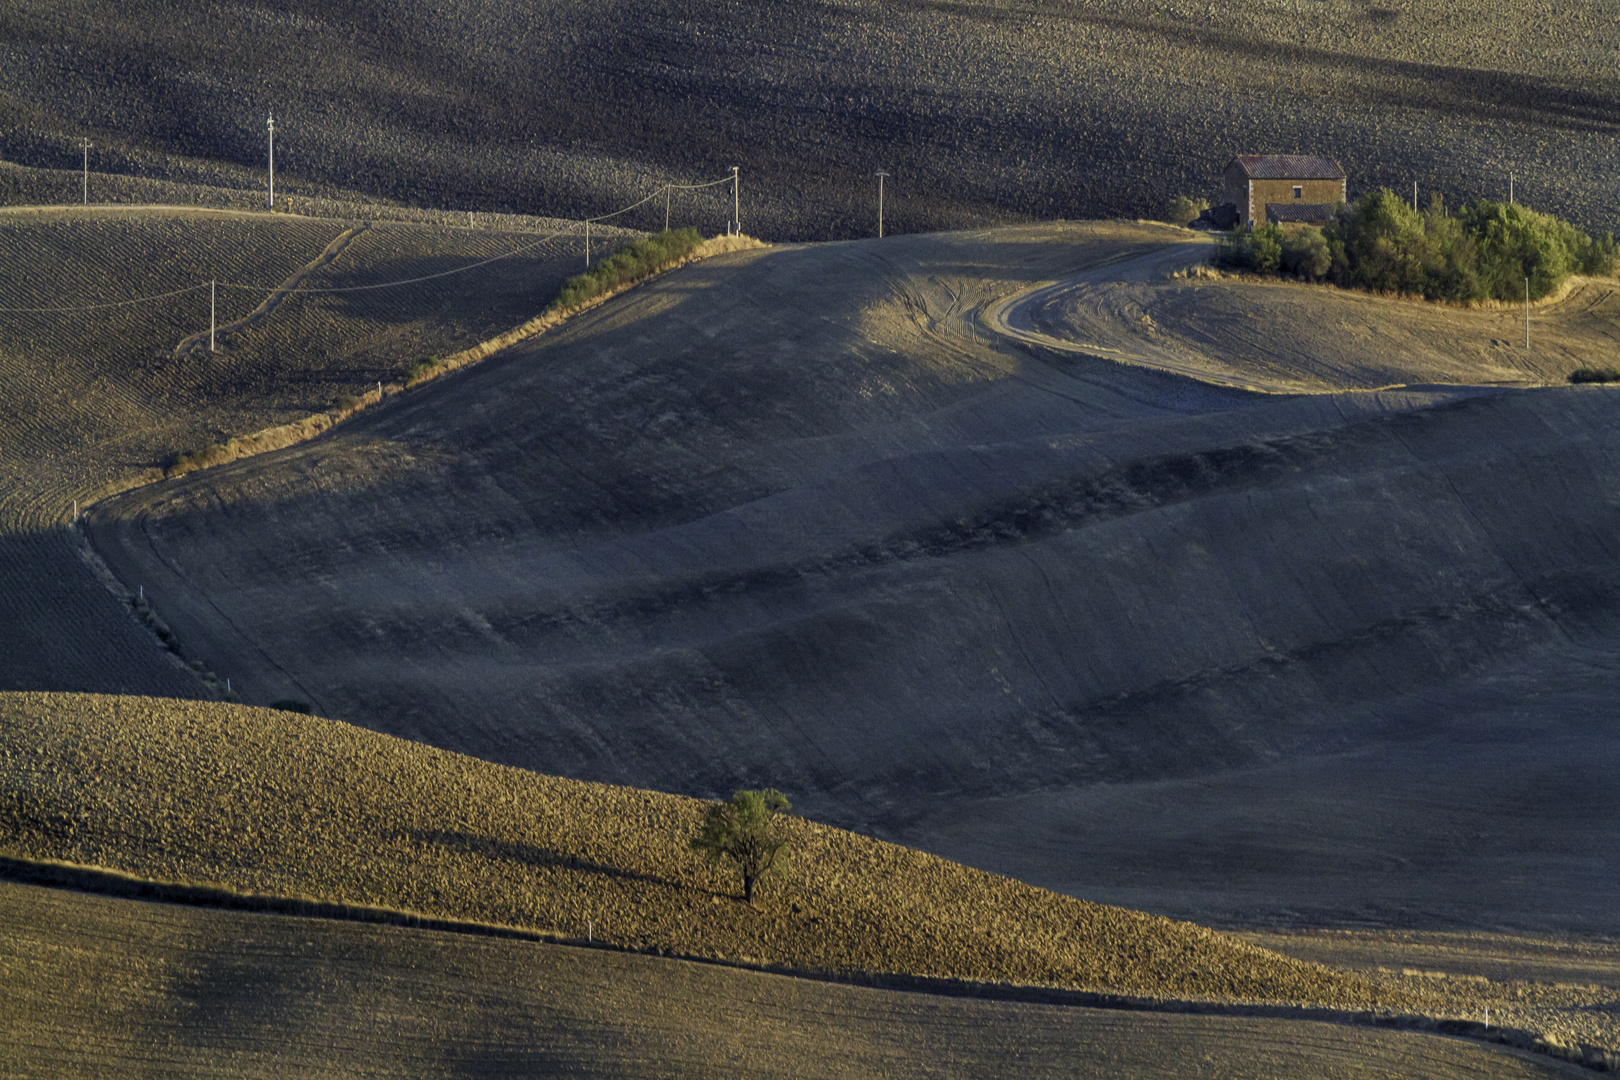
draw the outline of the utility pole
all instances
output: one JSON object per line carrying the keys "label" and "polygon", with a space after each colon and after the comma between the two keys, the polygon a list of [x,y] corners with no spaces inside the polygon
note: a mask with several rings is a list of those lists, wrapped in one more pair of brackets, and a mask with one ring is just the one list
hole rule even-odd
{"label": "utility pole", "polygon": [[84,153],[83,176],[83,204],[88,206],[88,152],[90,145],[86,137],[81,140]]}
{"label": "utility pole", "polygon": [[670,202],[671,190],[670,185],[666,184],[664,190],[666,205],[666,210],[664,228],[665,233],[669,231],[670,223]]}
{"label": "utility pole", "polygon": [[272,112],[268,118],[269,140],[269,149],[268,160],[269,168],[268,209],[273,210],[274,206],[274,121]]}
{"label": "utility pole", "polygon": [[210,353],[216,352],[216,322],[217,300],[217,279],[211,280],[210,287]]}
{"label": "utility pole", "polygon": [[879,180],[878,225],[878,237],[882,238],[884,234],[883,219],[883,199],[884,179],[891,175],[880,169],[874,174]]}
{"label": "utility pole", "polygon": [[1413,194],[1412,205],[1415,213],[1418,209],[1418,185],[1417,181],[1413,181]]}
{"label": "utility pole", "polygon": [[585,224],[585,266],[588,270],[590,263],[590,219],[586,219]]}
{"label": "utility pole", "polygon": [[739,170],[738,166],[732,166],[734,193],[734,215],[732,223],[738,235],[741,235],[740,218],[740,185]]}
{"label": "utility pole", "polygon": [[1530,347],[1530,280],[1527,276],[1525,280],[1525,347],[1527,351]]}

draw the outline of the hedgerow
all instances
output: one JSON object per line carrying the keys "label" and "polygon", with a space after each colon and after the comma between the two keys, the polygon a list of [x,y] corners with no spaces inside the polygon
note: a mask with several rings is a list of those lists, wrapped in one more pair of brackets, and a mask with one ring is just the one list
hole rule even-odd
{"label": "hedgerow", "polygon": [[663,232],[621,247],[589,270],[566,281],[548,308],[555,310],[575,308],[597,297],[644,279],[681,261],[702,244],[702,238],[696,228],[683,228]]}
{"label": "hedgerow", "polygon": [[1325,230],[1307,226],[1288,236],[1276,224],[1241,229],[1218,240],[1217,263],[1268,273],[1285,271],[1307,279],[1324,278],[1340,286],[1462,303],[1523,298],[1527,279],[1531,299],[1552,294],[1571,274],[1609,275],[1617,269],[1616,241],[1611,233],[1596,240],[1555,217],[1519,205],[1482,201],[1453,214],[1437,199],[1421,212],[1385,188],[1336,209]]}

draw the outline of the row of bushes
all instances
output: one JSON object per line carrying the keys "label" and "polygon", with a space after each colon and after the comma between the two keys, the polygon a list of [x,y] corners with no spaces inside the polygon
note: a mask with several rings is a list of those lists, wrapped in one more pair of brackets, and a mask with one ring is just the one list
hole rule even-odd
{"label": "row of bushes", "polygon": [[1287,272],[1309,280],[1326,279],[1337,285],[1462,303],[1521,299],[1527,277],[1532,299],[1555,291],[1571,274],[1612,275],[1618,260],[1613,234],[1595,240],[1565,222],[1519,205],[1482,201],[1453,214],[1437,198],[1421,213],[1386,188],[1337,208],[1325,230],[1307,226],[1290,235],[1274,224],[1241,229],[1218,240],[1217,264],[1268,273]]}
{"label": "row of bushes", "polygon": [[685,228],[663,232],[621,247],[589,270],[566,281],[551,304],[551,310],[571,309],[600,296],[643,279],[670,267],[690,255],[702,244],[702,238],[696,228]]}

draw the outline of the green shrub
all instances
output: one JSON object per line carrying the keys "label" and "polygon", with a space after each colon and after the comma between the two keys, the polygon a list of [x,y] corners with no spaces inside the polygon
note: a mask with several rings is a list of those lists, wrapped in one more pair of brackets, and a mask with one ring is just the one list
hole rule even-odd
{"label": "green shrub", "polygon": [[1323,231],[1318,228],[1307,226],[1282,241],[1281,258],[1283,267],[1300,277],[1309,280],[1318,280],[1326,276],[1332,265],[1332,257]]}
{"label": "green shrub", "polygon": [[1196,199],[1183,195],[1177,195],[1168,202],[1165,219],[1168,223],[1186,226],[1199,217],[1211,205],[1207,199]]}
{"label": "green shrub", "polygon": [[1256,229],[1248,225],[1216,239],[1217,249],[1214,261],[1217,265],[1255,270],[1264,273],[1275,272],[1281,264],[1284,237],[1281,228],[1272,222]]}
{"label": "green shrub", "polygon": [[1568,374],[1568,382],[1575,384],[1620,382],[1620,370],[1610,367],[1580,368]]}
{"label": "green shrub", "polygon": [[696,228],[684,228],[660,233],[621,247],[589,270],[566,281],[551,304],[550,309],[567,309],[576,307],[602,295],[650,276],[678,262],[687,256],[703,242]]}
{"label": "green shrub", "polygon": [[1438,198],[1422,213],[1385,188],[1335,210],[1326,230],[1307,227],[1286,238],[1276,224],[1241,229],[1217,240],[1216,264],[1268,273],[1282,269],[1307,279],[1326,278],[1341,286],[1465,303],[1489,299],[1508,301],[1524,298],[1527,278],[1531,298],[1542,298],[1557,289],[1573,273],[1613,275],[1620,258],[1612,233],[1594,240],[1560,219],[1517,205],[1483,201],[1452,215]]}

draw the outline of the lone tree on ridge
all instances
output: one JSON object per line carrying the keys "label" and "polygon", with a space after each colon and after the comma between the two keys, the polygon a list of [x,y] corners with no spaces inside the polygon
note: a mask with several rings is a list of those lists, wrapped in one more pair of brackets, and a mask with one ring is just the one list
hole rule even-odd
{"label": "lone tree on ridge", "polygon": [[792,810],[789,801],[782,793],[773,789],[736,791],[728,802],[715,803],[709,807],[697,836],[690,841],[691,850],[704,854],[712,865],[727,860],[735,864],[742,877],[745,902],[752,904],[756,882],[777,867],[779,857],[790,842],[776,816]]}

